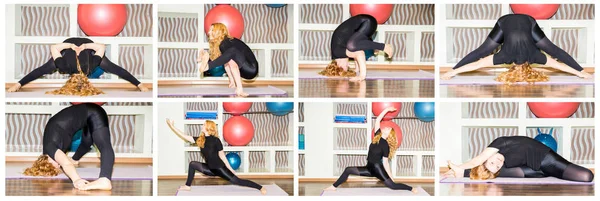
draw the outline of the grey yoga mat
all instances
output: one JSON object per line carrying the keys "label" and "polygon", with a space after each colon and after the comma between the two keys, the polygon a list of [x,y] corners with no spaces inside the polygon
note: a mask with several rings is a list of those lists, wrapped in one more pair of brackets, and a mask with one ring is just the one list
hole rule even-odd
{"label": "grey yoga mat", "polygon": [[[382,80],[380,79],[387,80],[434,80],[434,74],[424,71],[367,71],[366,79],[369,80]],[[328,77],[320,74],[316,71],[299,71],[299,79],[348,79],[350,78],[338,77]]]}
{"label": "grey yoga mat", "polygon": [[466,176],[462,178],[445,178],[439,181],[442,183],[471,183],[475,184],[479,183],[486,184],[484,183],[505,184],[551,184],[572,185],[594,185],[594,182],[578,182],[559,179],[554,177],[534,178],[497,178],[490,180],[472,180]]}
{"label": "grey yoga mat", "polygon": [[[201,87],[203,88],[195,87],[178,87],[176,88],[168,87],[158,88],[158,97],[179,96],[232,96],[236,95],[235,89],[224,86],[216,86],[214,87]],[[244,88],[244,92],[249,94],[251,96],[282,95],[288,94],[287,92],[281,89],[277,88],[273,86],[268,86],[264,87],[250,87]]]}
{"label": "grey yoga mat", "polygon": [[[147,166],[145,167],[122,167],[113,169],[112,180],[153,180],[153,171],[152,166]],[[41,177],[27,176],[22,174],[25,168],[23,167],[6,167],[6,179],[68,179],[66,175],[62,174],[62,173],[54,177]],[[77,172],[83,179],[94,180],[98,178],[100,170],[100,168],[77,168]]]}
{"label": "grey yoga mat", "polygon": [[[447,80],[440,80],[440,85],[503,85],[504,83],[493,80],[497,77],[493,76],[456,76],[451,79]],[[594,79],[583,79],[576,76],[550,76],[549,82],[536,82],[535,85],[594,85]],[[516,84],[525,85],[530,83],[523,82],[515,83]]]}
{"label": "grey yoga mat", "polygon": [[260,191],[256,189],[252,188],[234,185],[211,185],[195,186],[191,186],[192,189],[189,191],[177,191],[176,196],[288,196],[288,193],[287,193],[277,185],[272,184],[270,185],[263,185],[267,191],[267,195],[262,195]]}
{"label": "grey yoga mat", "polygon": [[322,196],[431,196],[423,189],[417,186],[418,192],[416,194],[410,191],[404,190],[393,190],[386,187],[379,187],[375,188],[338,188],[334,191],[323,191]]}

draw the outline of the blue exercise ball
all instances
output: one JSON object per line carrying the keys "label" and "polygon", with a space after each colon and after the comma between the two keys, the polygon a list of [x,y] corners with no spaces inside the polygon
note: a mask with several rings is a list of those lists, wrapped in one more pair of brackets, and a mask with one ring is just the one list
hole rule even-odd
{"label": "blue exercise ball", "polygon": [[265,4],[269,7],[274,8],[280,8],[286,6],[286,4]]}
{"label": "blue exercise ball", "polygon": [[241,163],[241,159],[239,155],[237,153],[231,152],[227,154],[226,153],[226,157],[232,169],[236,170],[240,167]]}
{"label": "blue exercise ball", "polygon": [[205,72],[205,74],[206,76],[221,77],[226,73],[224,66],[217,66],[217,67],[209,69],[209,70]]}
{"label": "blue exercise ball", "polygon": [[274,114],[274,115],[281,116],[285,115],[293,111],[293,102],[266,102],[266,106],[268,111]]}
{"label": "blue exercise ball", "polygon": [[417,118],[419,118],[421,121],[428,122],[434,121],[435,117],[435,106],[434,102],[416,102],[414,105],[414,112]]}
{"label": "blue exercise ball", "polygon": [[82,130],[78,130],[75,134],[72,139],[71,147],[70,150],[74,152],[77,150],[81,143],[82,133],[83,132]]}
{"label": "blue exercise ball", "polygon": [[364,50],[365,56],[367,60],[371,57],[374,56],[374,50],[370,49],[372,50]]}
{"label": "blue exercise ball", "polygon": [[558,145],[556,140],[552,137],[553,127],[548,134],[544,133],[543,134],[539,128],[538,129],[538,134],[534,139],[538,141],[552,149],[555,152],[557,152]]}
{"label": "blue exercise ball", "polygon": [[87,76],[89,78],[96,79],[100,78],[100,77],[104,72],[103,68],[97,67],[94,71]]}

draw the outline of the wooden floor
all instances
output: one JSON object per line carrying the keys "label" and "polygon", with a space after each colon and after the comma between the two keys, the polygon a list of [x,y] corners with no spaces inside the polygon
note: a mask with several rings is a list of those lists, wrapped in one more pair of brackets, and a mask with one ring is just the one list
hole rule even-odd
{"label": "wooden floor", "polygon": [[595,192],[594,189],[594,185],[527,185],[505,184],[440,184],[439,187],[441,196],[511,196],[593,196]]}
{"label": "wooden floor", "polygon": [[[174,196],[179,186],[184,185],[186,181],[183,179],[159,179],[158,182],[158,196]],[[294,190],[293,179],[249,179],[255,182],[262,185],[275,184],[278,186],[291,196],[293,196]],[[199,179],[201,178],[197,178],[193,180],[192,186],[205,185],[232,185],[228,181],[218,178],[211,178],[207,179],[205,178]]]}
{"label": "wooden floor", "polygon": [[360,82],[352,82],[348,80],[328,79],[299,79],[299,97],[303,98],[312,97],[332,98],[343,97],[352,98],[350,97],[361,98],[405,98],[412,97],[433,98],[435,91],[434,86],[435,80],[367,80]]}
{"label": "wooden floor", "polygon": [[[294,97],[294,88],[293,86],[285,85],[273,85],[273,86],[286,92],[286,94],[282,96],[277,95],[273,96],[269,97],[276,98],[287,98]],[[160,94],[157,95],[161,98],[228,98],[226,97],[232,98],[236,98],[236,96],[160,96]],[[223,85],[191,85],[188,87],[210,87],[219,86],[223,87]],[[159,88],[180,87],[179,85],[175,86],[168,85],[170,86],[159,86]],[[259,98],[263,98],[266,96],[249,96],[249,97]],[[243,88],[251,88],[256,87],[258,86],[246,86]]]}
{"label": "wooden floor", "polygon": [[563,98],[587,98],[594,97],[594,85],[516,85],[512,86],[500,85],[440,85],[440,97],[474,98],[518,98],[532,97]]}
{"label": "wooden floor", "polygon": [[[332,185],[332,182],[299,182],[299,187],[298,191],[300,196],[320,196],[323,189],[328,187]],[[370,182],[346,182],[340,185],[338,188],[360,188],[381,187],[385,187],[385,185],[381,182],[368,181]],[[435,187],[434,183],[403,183],[413,187],[420,187],[424,189],[428,193],[433,196],[435,193]]]}

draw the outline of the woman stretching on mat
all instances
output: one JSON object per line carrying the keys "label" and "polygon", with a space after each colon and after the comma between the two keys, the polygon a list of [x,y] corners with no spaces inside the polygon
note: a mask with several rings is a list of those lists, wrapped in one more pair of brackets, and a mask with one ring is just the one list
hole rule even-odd
{"label": "woman stretching on mat", "polygon": [[509,136],[496,138],[482,153],[469,161],[460,165],[456,165],[448,161],[448,164],[451,169],[443,175],[447,177],[465,177],[465,170],[470,169],[468,174],[471,179],[476,180],[484,180],[493,179],[498,177],[534,178],[545,177],[554,177],[566,180],[582,182],[592,182],[594,175],[589,169],[574,164],[561,157],[561,156],[545,145],[531,138],[524,136]]}
{"label": "woman stretching on mat", "polygon": [[[478,48],[466,56],[450,71],[441,76],[442,79],[449,79],[460,73],[472,71],[485,67],[503,64],[512,64],[513,66],[510,70],[499,75],[496,80],[501,82],[510,83],[523,81],[530,82],[547,81],[548,77],[542,73],[534,70],[530,66],[530,64],[540,64],[554,68],[584,78],[591,78],[593,76],[583,71],[584,69],[566,52],[552,43],[545,35],[534,18],[528,15],[518,14],[509,14],[499,18],[494,27],[482,45]],[[501,49],[496,53],[493,53],[500,45]],[[546,54],[542,53],[543,50]]]}
{"label": "woman stretching on mat", "polygon": [[[43,137],[43,154],[34,163],[32,167],[26,169],[24,174],[31,176],[57,176],[60,172],[61,168],[64,173],[73,183],[74,187],[80,190],[112,190],[111,179],[115,157],[114,151],[111,144],[108,120],[108,116],[105,110],[100,106],[93,103],[84,103],[65,108],[49,119],[45,127]],[[91,145],[95,145],[100,153],[100,170],[99,179],[93,182],[89,182],[81,178],[77,172],[75,166],[78,165],[78,160],[91,150]],[[83,130],[81,143],[71,159],[65,154],[71,147],[72,138],[78,130]]]}
{"label": "woman stretching on mat", "polygon": [[417,193],[417,189],[401,183],[395,183],[392,179],[391,171],[389,165],[389,161],[394,155],[397,148],[397,141],[395,131],[390,127],[380,128],[380,123],[386,114],[398,110],[392,106],[383,110],[376,120],[374,128],[376,132],[368,151],[367,161],[368,161],[366,166],[352,167],[347,167],[342,174],[334,184],[323,190],[336,190],[337,187],[347,180],[349,175],[356,175],[370,177],[375,177],[384,182],[385,186],[394,190],[408,190]]}
{"label": "woman stretching on mat", "polygon": [[207,176],[218,176],[236,185],[244,186],[260,190],[263,195],[267,193],[266,189],[262,186],[252,181],[238,178],[235,174],[235,172],[231,167],[224,153],[222,144],[218,136],[217,127],[215,123],[209,120],[208,119],[202,127],[201,135],[198,137],[193,137],[185,134],[174,126],[174,121],[167,119],[166,121],[171,130],[179,137],[184,140],[191,143],[196,143],[200,150],[206,162],[202,163],[197,161],[191,161],[189,164],[188,175],[187,180],[185,185],[180,187],[179,190],[184,190],[188,191],[191,190],[191,186],[196,170]]}
{"label": "woman stretching on mat", "polygon": [[[384,51],[390,58],[393,54],[393,49],[390,44],[386,44],[374,42],[371,37],[374,35],[377,29],[377,21],[372,15],[361,14],[349,18],[337,27],[332,35],[331,44],[331,55],[333,60],[327,67],[325,71],[326,75],[330,75],[339,76],[348,71],[349,62],[349,58],[353,58],[358,70],[356,77],[349,79],[352,81],[363,81],[366,77],[366,61],[365,50],[373,50]],[[336,68],[343,68],[341,72]]]}
{"label": "woman stretching on mat", "polygon": [[237,96],[245,97],[249,95],[243,91],[243,88],[241,78],[248,79],[248,80],[253,79],[258,75],[258,61],[250,48],[242,41],[236,38],[230,36],[226,26],[221,23],[216,23],[211,25],[208,35],[210,48],[208,53],[203,50],[200,53],[198,60],[200,64],[200,74],[201,74],[210,69],[224,65],[229,81],[229,88],[236,88],[235,92]]}
{"label": "woman stretching on mat", "polygon": [[128,81],[139,88],[142,91],[147,91],[149,90],[126,70],[110,61],[105,55],[105,50],[106,48],[104,44],[95,43],[91,40],[86,38],[67,38],[63,43],[52,45],[51,50],[52,58],[45,64],[35,69],[24,77],[16,84],[9,88],[7,92],[13,92],[17,91],[23,86],[34,80],[39,78],[47,74],[52,74],[57,70],[63,74],[70,74],[75,77],[80,72],[88,76],[97,70],[95,68],[100,68],[105,71],[112,73]]}

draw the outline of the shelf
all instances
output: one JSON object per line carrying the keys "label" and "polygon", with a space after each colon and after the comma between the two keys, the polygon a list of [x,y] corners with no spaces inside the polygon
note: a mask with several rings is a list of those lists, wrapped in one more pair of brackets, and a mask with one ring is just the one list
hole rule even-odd
{"label": "shelf", "polygon": [[[88,38],[96,43],[111,44],[117,44],[138,45],[153,45],[153,37],[86,37]],[[54,36],[50,37],[40,36],[15,36],[11,42],[13,42],[16,44],[56,44],[60,42],[60,41],[64,41],[67,37],[61,36]]]}
{"label": "shelf", "polygon": [[[185,119],[184,117],[183,124],[195,124],[193,125],[199,124],[203,124],[207,121],[203,119]],[[214,122],[215,122],[215,123],[219,121],[219,119],[206,119]]]}
{"label": "shelf", "polygon": [[[435,155],[435,151],[397,151],[396,150],[395,155],[405,155],[414,156],[418,155],[433,156]],[[366,150],[333,150],[333,154],[336,155],[366,155],[368,154],[368,150],[364,149]]]}
{"label": "shelf", "polygon": [[334,123],[333,128],[361,128],[368,129],[371,127],[368,124],[364,123],[365,124],[349,123]]}
{"label": "shelf", "polygon": [[306,150],[298,150],[298,154],[305,154],[306,152]]}
{"label": "shelf", "polygon": [[[224,151],[242,151],[240,152],[247,151],[290,151],[290,152],[294,150],[294,147],[290,146],[274,146],[270,147],[260,146],[238,146],[240,147],[232,146],[225,146],[223,147]],[[190,152],[201,151],[195,146],[191,146],[189,147],[185,147],[184,150],[188,152]]]}
{"label": "shelf", "polygon": [[517,124],[523,125],[523,124],[531,126],[540,126],[553,127],[567,125],[571,127],[580,127],[594,125],[594,118],[562,118],[558,119],[552,118],[528,118],[526,119],[462,119],[461,127],[514,127],[518,126]]}

